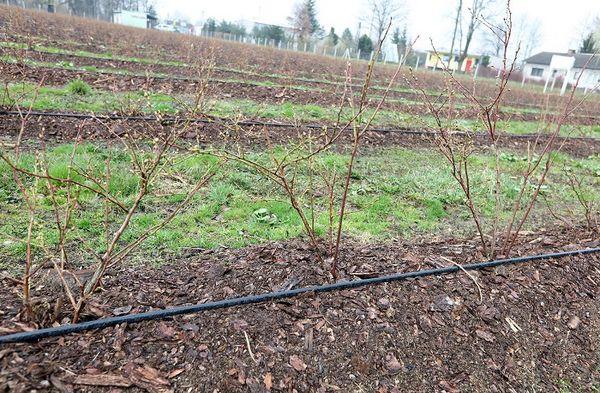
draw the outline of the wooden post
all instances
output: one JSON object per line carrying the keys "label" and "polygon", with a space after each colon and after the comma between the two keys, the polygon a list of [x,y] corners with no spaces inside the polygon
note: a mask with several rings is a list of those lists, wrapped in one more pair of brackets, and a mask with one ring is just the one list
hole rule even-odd
{"label": "wooden post", "polygon": [[553,75],[552,79],[552,83],[551,86],[550,91],[554,91],[553,90],[555,86],[556,78],[557,77]]}
{"label": "wooden post", "polygon": [[552,72],[552,70],[549,70],[549,72],[546,78],[545,84],[544,86],[543,93],[546,93],[548,84],[549,82],[550,76]]}
{"label": "wooden post", "polygon": [[337,52],[338,50],[337,45],[334,49],[334,53],[333,56],[336,57],[337,57]]}
{"label": "wooden post", "polygon": [[562,86],[560,93],[561,97],[562,96],[565,94],[568,83],[568,75],[569,71],[568,69],[565,73],[565,74]]}
{"label": "wooden post", "polygon": [[372,61],[373,59],[374,53],[375,52],[371,51],[369,61]]}
{"label": "wooden post", "polygon": [[417,56],[416,62],[415,69],[418,69],[420,60],[420,57]]}

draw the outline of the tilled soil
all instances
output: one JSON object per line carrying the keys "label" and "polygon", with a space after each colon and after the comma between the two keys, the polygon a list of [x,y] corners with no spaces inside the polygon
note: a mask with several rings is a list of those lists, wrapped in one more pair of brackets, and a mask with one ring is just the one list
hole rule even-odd
{"label": "tilled soil", "polygon": [[[43,133],[50,141],[61,142],[73,141],[81,131],[81,137],[87,140],[101,140],[110,139],[127,131],[149,136],[153,130],[162,132],[172,126],[164,126],[153,122],[126,120],[115,120],[99,122],[94,120],[59,117],[31,116],[24,130],[24,139],[36,140]],[[217,123],[194,123],[189,125],[184,137],[188,141],[208,145],[231,147],[235,142],[247,146],[265,146],[266,140],[265,131],[267,131],[271,143],[278,144],[292,143],[306,137],[310,133],[318,136],[319,130],[310,130],[301,124],[293,127],[273,126],[269,127],[253,126],[244,127],[243,132],[232,132],[225,124]],[[435,142],[432,136],[428,134],[374,131],[365,134],[362,145],[374,147],[435,147]],[[588,138],[558,138],[556,145],[562,145],[561,151],[576,157],[587,157],[600,152],[600,139]],[[499,140],[499,146],[513,151],[524,152],[542,149],[548,137],[541,134],[527,137],[502,134]],[[0,115],[0,136],[9,139],[17,136],[21,127],[21,121],[17,116]],[[489,147],[489,139],[481,134],[473,138],[473,142],[482,149]],[[346,132],[336,143],[340,146],[349,146],[352,142],[352,133]]]}
{"label": "tilled soil", "polygon": [[[200,87],[200,82],[184,78],[170,78],[150,76],[136,76],[41,67],[32,67],[22,64],[1,64],[2,80],[11,81],[41,83],[51,86],[63,86],[75,79],[80,79],[94,87],[112,91],[144,91],[161,92],[169,94],[195,94]],[[296,89],[291,86],[262,86],[250,83],[214,80],[209,81],[206,93],[209,97],[224,99],[234,98],[239,99],[249,99],[254,101],[275,104],[290,102],[298,104],[310,104],[328,107],[338,107],[343,93],[343,86],[335,86],[323,92]],[[413,115],[426,116],[431,115],[426,105],[418,105],[396,101],[386,101],[380,108]],[[546,121],[549,114],[525,112],[519,113],[500,112],[500,120],[527,121]],[[589,115],[584,112],[578,112],[569,116],[567,124],[595,125],[599,122],[594,111]],[[478,119],[480,114],[473,106],[451,110],[452,118]],[[402,98],[407,95],[401,93],[392,93],[389,98]],[[370,98],[374,102],[378,102],[379,98]]]}
{"label": "tilled soil", "polygon": [[[104,69],[126,69],[130,71],[141,73],[149,72],[160,73],[180,77],[197,77],[196,72],[192,67],[182,67],[154,64],[145,64],[128,61],[87,58],[79,56],[62,54],[54,54],[35,51],[16,51],[16,57],[23,56],[40,61],[55,63],[66,61],[78,66],[93,66]],[[325,90],[332,94],[338,94],[341,83],[301,80],[297,80],[292,76],[287,77],[283,76],[278,77],[253,74],[249,76],[240,71],[218,68],[211,71],[211,78],[248,78],[254,81],[265,82],[267,81],[292,87],[298,85]],[[571,115],[575,117],[597,117],[597,103],[589,101],[581,103],[577,109],[578,115]],[[390,91],[387,96],[391,99],[405,99],[418,101],[422,99],[421,92],[406,92]],[[529,108],[546,108],[547,103],[542,100],[536,104],[532,103],[519,102],[509,99],[510,105],[514,108],[522,107]],[[362,85],[355,85],[361,81],[355,81],[354,88],[358,90]],[[401,75],[399,82],[409,75]],[[432,94],[431,97],[435,99],[438,95]]]}
{"label": "tilled soil", "polygon": [[[382,285],[209,312],[43,340],[37,343],[8,345],[0,349],[0,391],[110,391],[115,388],[154,391],[261,392],[269,391],[302,392],[368,391],[387,392],[488,392],[557,391],[566,387],[575,391],[594,391],[600,382],[600,312],[599,307],[600,255],[594,254],[470,272]],[[188,250],[187,254],[156,269],[145,267],[125,267],[110,273],[104,284],[107,292],[95,296],[93,311],[97,316],[140,312],[177,305],[203,302],[327,282],[327,267],[317,262],[312,252],[298,240],[233,250]],[[481,258],[475,242],[452,239],[433,239],[423,242],[365,245],[348,242],[343,248],[341,263],[342,279],[357,279],[386,273],[418,270],[471,262]],[[525,234],[516,253],[522,255],[600,246],[597,234],[575,229]],[[3,333],[19,330],[17,288],[5,281],[0,292]]]}

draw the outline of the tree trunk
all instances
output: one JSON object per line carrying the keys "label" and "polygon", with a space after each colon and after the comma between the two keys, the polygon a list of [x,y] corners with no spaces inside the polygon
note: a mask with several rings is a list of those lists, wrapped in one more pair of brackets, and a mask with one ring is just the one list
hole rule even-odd
{"label": "tree trunk", "polygon": [[460,17],[462,10],[463,0],[459,0],[458,5],[457,12],[456,14],[454,27],[452,39],[450,50],[450,55],[452,59],[455,44],[456,36],[458,28]]}

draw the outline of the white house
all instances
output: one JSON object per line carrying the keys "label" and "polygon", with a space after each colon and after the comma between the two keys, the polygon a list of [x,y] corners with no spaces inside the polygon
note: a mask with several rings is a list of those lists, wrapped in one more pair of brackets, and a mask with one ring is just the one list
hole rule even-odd
{"label": "white house", "polygon": [[[545,82],[549,78],[551,81],[553,78],[564,77],[566,72],[567,82],[570,85],[574,85],[580,75],[583,71],[578,87],[585,89],[600,89],[600,58],[598,55],[574,53],[572,51],[568,53],[542,52],[526,59],[525,64],[523,69],[524,77],[532,80]],[[574,63],[572,68],[567,72],[563,70],[554,70],[549,66],[554,55],[574,58]]]}
{"label": "white house", "polygon": [[142,28],[152,28],[152,23],[157,21],[157,18],[144,12],[122,10],[120,11],[115,11],[113,14],[113,19],[114,23],[135,27]]}

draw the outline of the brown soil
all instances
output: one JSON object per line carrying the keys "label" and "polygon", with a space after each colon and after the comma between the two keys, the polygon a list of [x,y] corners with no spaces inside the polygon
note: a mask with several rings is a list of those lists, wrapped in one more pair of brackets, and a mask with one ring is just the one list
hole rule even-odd
{"label": "brown soil", "polygon": [[[0,64],[0,70],[5,81],[24,81],[39,83],[43,80],[45,85],[54,86],[63,86],[75,79],[80,79],[96,88],[112,91],[142,91],[161,92],[169,94],[194,94],[197,90],[200,83],[187,79],[148,77],[134,76],[40,67],[32,67],[21,64]],[[207,94],[211,97],[223,99],[235,98],[275,104],[282,104],[286,102],[292,102],[298,104],[310,104],[322,106],[339,106],[340,100],[343,94],[343,86],[332,87],[328,92],[308,91],[295,89],[290,86],[277,87],[267,86],[257,86],[253,84],[241,82],[228,82],[211,80],[208,85]],[[387,101],[381,108],[414,115],[425,116],[430,115],[429,109],[424,105]],[[506,112],[500,114],[500,119],[505,120],[528,121],[542,121],[546,120],[543,114],[533,113],[518,113]],[[588,116],[584,114],[573,114],[567,119],[568,124],[594,125],[598,123],[598,119],[594,116]],[[454,109],[452,113],[453,118],[470,119],[479,119],[479,112],[473,108]],[[397,98],[402,98],[403,93],[399,93]],[[377,98],[372,98],[373,102],[377,102]],[[389,98],[395,98],[393,93]]]}
{"label": "brown soil", "polygon": [[[52,54],[34,51],[12,51],[17,57],[24,56],[35,60],[54,63],[63,62],[69,62],[77,66],[93,66],[104,69],[124,69],[134,72],[147,72],[160,73],[177,77],[195,77],[194,70],[187,67],[182,67],[153,64],[145,64],[128,61],[95,59],[78,56],[59,54]],[[332,94],[338,94],[340,87],[330,82],[312,82],[305,80],[296,80],[293,76],[283,77],[264,76],[258,74],[248,75],[240,71],[215,68],[211,74],[212,78],[232,78],[236,79],[245,78],[261,82],[270,82],[291,87],[300,85],[325,90]],[[578,115],[572,117],[588,117],[592,118],[597,115],[597,104],[593,102],[582,102],[577,111]],[[389,91],[389,99],[405,99],[418,101],[422,99],[420,92],[403,92]],[[532,103],[518,102],[511,100],[510,105],[514,108],[545,108],[545,102]],[[409,75],[401,75],[398,83]],[[360,89],[360,85],[353,85],[356,90]],[[437,99],[437,94],[431,96]],[[339,80],[338,84],[344,82]]]}
{"label": "brown soil", "polygon": [[[557,391],[563,385],[578,391],[594,391],[600,382],[600,313],[599,304],[600,256],[595,254],[471,272],[472,278],[458,274],[319,295],[311,295],[259,305],[233,308],[44,340],[35,344],[7,345],[0,350],[0,391],[60,390],[65,391],[109,391],[110,387],[96,386],[101,383],[130,387],[134,390],[232,392],[296,391],[459,392]],[[131,314],[176,305],[195,303],[278,290],[287,285],[305,286],[326,282],[326,267],[316,262],[313,253],[297,240],[233,250],[189,250],[182,258],[156,269],[145,267],[124,267],[110,273],[104,283],[107,291],[95,298],[93,312],[97,317],[130,310]],[[431,238],[427,243],[422,242],[363,245],[350,242],[343,247],[341,274],[346,279],[447,266],[447,258],[461,264],[481,259],[474,241]],[[598,236],[582,230],[555,230],[525,235],[516,254],[521,255],[599,246]],[[0,295],[3,333],[21,330],[25,326],[18,323],[19,304],[16,287],[5,280]],[[481,286],[481,302],[474,280]]]}
{"label": "brown soil", "polygon": [[[0,33],[5,40],[79,49],[95,52],[109,52],[126,56],[157,58],[169,60],[178,60],[192,58],[211,58],[220,66],[263,73],[274,73],[310,77],[317,75],[328,80],[340,80],[340,76],[345,74],[347,61],[329,57],[291,51],[283,51],[267,47],[243,44],[216,39],[209,39],[150,30],[144,30],[76,17],[25,10],[15,7],[0,6]],[[549,107],[563,107],[567,98],[556,95],[547,96],[541,92],[539,88],[531,89],[514,88],[507,92],[507,101],[539,104],[548,102]],[[448,86],[443,72],[423,72],[417,69],[416,74],[425,88],[442,91]],[[496,87],[492,79],[479,78],[477,82],[477,90],[481,97],[490,97],[495,93]],[[384,65],[378,64],[374,71],[375,80],[385,84],[395,71],[394,65]],[[351,61],[353,74],[357,76],[366,74],[367,61]],[[469,91],[474,87],[470,78],[458,77]],[[597,106],[598,102],[597,97],[589,97]]]}
{"label": "brown soil", "polygon": [[[72,141],[82,129],[82,137],[88,140],[99,140],[111,138],[115,135],[107,130],[107,124],[116,133],[131,130],[145,136],[152,130],[164,129],[155,123],[119,120],[107,122],[103,124],[88,119],[58,118],[37,116],[28,121],[24,136],[28,139],[36,139],[43,130],[48,139],[59,142]],[[256,126],[245,127],[244,132],[232,134],[224,125],[215,123],[209,124],[191,124],[184,138],[190,141],[197,141],[201,144],[214,145],[237,143],[247,146],[265,146],[265,128]],[[431,136],[393,132],[368,132],[363,140],[363,145],[375,147],[397,146],[402,147],[435,147],[434,141]],[[584,138],[562,138],[557,142],[563,144],[561,151],[576,157],[587,157],[600,152],[600,139]],[[269,137],[272,143],[281,144],[297,141],[309,132],[314,135],[319,132],[301,126],[295,127],[268,127]],[[525,152],[532,147],[537,135],[530,138],[515,137],[508,134],[502,134],[499,146],[514,151]],[[0,137],[16,137],[20,129],[20,120],[15,116],[0,115]],[[347,132],[339,141],[338,145],[345,146],[352,144],[351,133]],[[473,140],[481,149],[489,146],[488,138],[478,137]],[[540,149],[546,138],[541,134],[537,145]]]}

